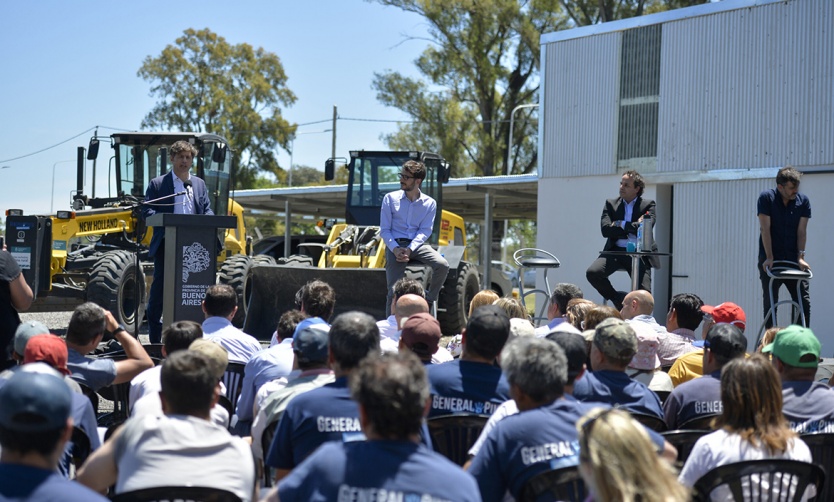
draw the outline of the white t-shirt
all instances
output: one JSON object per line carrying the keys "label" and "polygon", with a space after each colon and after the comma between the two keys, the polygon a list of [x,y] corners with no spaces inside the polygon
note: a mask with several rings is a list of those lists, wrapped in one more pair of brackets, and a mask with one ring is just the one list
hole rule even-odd
{"label": "white t-shirt", "polygon": [[[786,451],[777,455],[770,455],[766,449],[754,446],[747,441],[743,440],[740,435],[729,433],[724,430],[718,430],[703,437],[697,441],[680,474],[679,479],[684,486],[691,487],[705,474],[716,467],[740,461],[767,459],[789,459],[812,463],[812,455],[807,445],[801,439],[796,438],[791,441]],[[728,492],[721,493],[716,489],[712,494],[712,500],[726,500],[731,499]],[[802,500],[812,497],[814,493],[806,492]]]}

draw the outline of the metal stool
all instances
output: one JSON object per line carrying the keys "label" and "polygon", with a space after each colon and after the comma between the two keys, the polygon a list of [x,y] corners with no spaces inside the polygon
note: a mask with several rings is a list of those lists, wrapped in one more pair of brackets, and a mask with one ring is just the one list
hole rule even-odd
{"label": "metal stool", "polygon": [[797,297],[801,300],[802,296],[800,287],[803,282],[807,282],[814,276],[810,270],[800,270],[798,263],[790,261],[779,260],[774,262],[773,266],[765,272],[770,278],[768,286],[771,306],[765,315],[759,333],[755,347],[757,348],[765,332],[768,318],[772,318],[773,325],[777,327],[777,311],[779,306],[785,304],[790,304],[794,313],[790,324],[795,324],[798,318],[803,326],[807,327],[804,310],[799,302],[789,299],[778,301],[774,303],[773,288],[773,282],[776,280],[789,281],[794,281],[796,289]]}
{"label": "metal stool", "polygon": [[[526,311],[527,308],[526,301],[527,296],[536,294],[545,295],[545,301],[542,305],[538,316],[534,315],[532,320],[534,324],[541,320],[547,321],[547,312],[549,305],[549,301],[552,294],[547,275],[549,269],[560,268],[560,261],[552,254],[544,250],[535,248],[523,248],[516,251],[513,255],[513,259],[518,267],[519,289],[519,298]],[[544,279],[545,289],[534,289],[524,292],[524,269],[544,269]]]}

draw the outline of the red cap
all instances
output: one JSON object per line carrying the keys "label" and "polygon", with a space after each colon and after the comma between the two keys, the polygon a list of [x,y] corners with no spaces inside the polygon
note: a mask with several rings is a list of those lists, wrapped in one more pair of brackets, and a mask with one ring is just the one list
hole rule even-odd
{"label": "red cap", "polygon": [[702,306],[701,309],[704,313],[711,315],[715,323],[727,323],[732,324],[744,331],[746,327],[746,316],[742,308],[731,302],[726,302],[714,307],[706,305]]}
{"label": "red cap", "polygon": [[27,342],[24,354],[24,364],[36,362],[45,362],[65,375],[70,375],[71,373],[67,366],[68,356],[68,351],[65,341],[59,337],[51,334],[35,335]]}

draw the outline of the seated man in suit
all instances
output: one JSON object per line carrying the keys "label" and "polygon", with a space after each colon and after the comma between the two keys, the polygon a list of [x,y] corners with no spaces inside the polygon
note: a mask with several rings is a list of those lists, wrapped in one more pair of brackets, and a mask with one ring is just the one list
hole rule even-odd
{"label": "seated man in suit", "polygon": [[[606,200],[601,219],[601,230],[603,237],[607,238],[603,251],[626,251],[629,242],[637,243],[637,230],[644,217],[654,220],[656,204],[654,200],[642,198],[645,183],[641,175],[632,170],[623,174],[621,179],[618,198]],[[631,258],[625,255],[619,256],[609,256],[603,255],[596,259],[586,271],[586,277],[589,282],[606,300],[612,301],[618,310],[622,309],[625,292],[615,290],[608,278],[618,270],[626,270],[631,276]],[[651,266],[657,266],[656,257],[651,263],[644,258],[639,267],[640,289],[651,291]],[[651,249],[656,252],[656,245]]]}

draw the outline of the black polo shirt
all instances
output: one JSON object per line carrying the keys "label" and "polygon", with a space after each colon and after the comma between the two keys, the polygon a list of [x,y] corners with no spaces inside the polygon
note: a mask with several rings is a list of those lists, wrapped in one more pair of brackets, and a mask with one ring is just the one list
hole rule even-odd
{"label": "black polo shirt", "polygon": [[[762,192],[758,198],[757,209],[757,214],[770,216],[771,222],[770,230],[771,234],[771,242],[774,260],[780,260],[797,261],[798,257],[797,240],[797,234],[800,218],[804,217],[811,218],[811,206],[808,198],[799,192],[796,198],[785,205],[777,189],[773,188]],[[765,261],[766,255],[760,235],[759,244],[759,261]]]}

